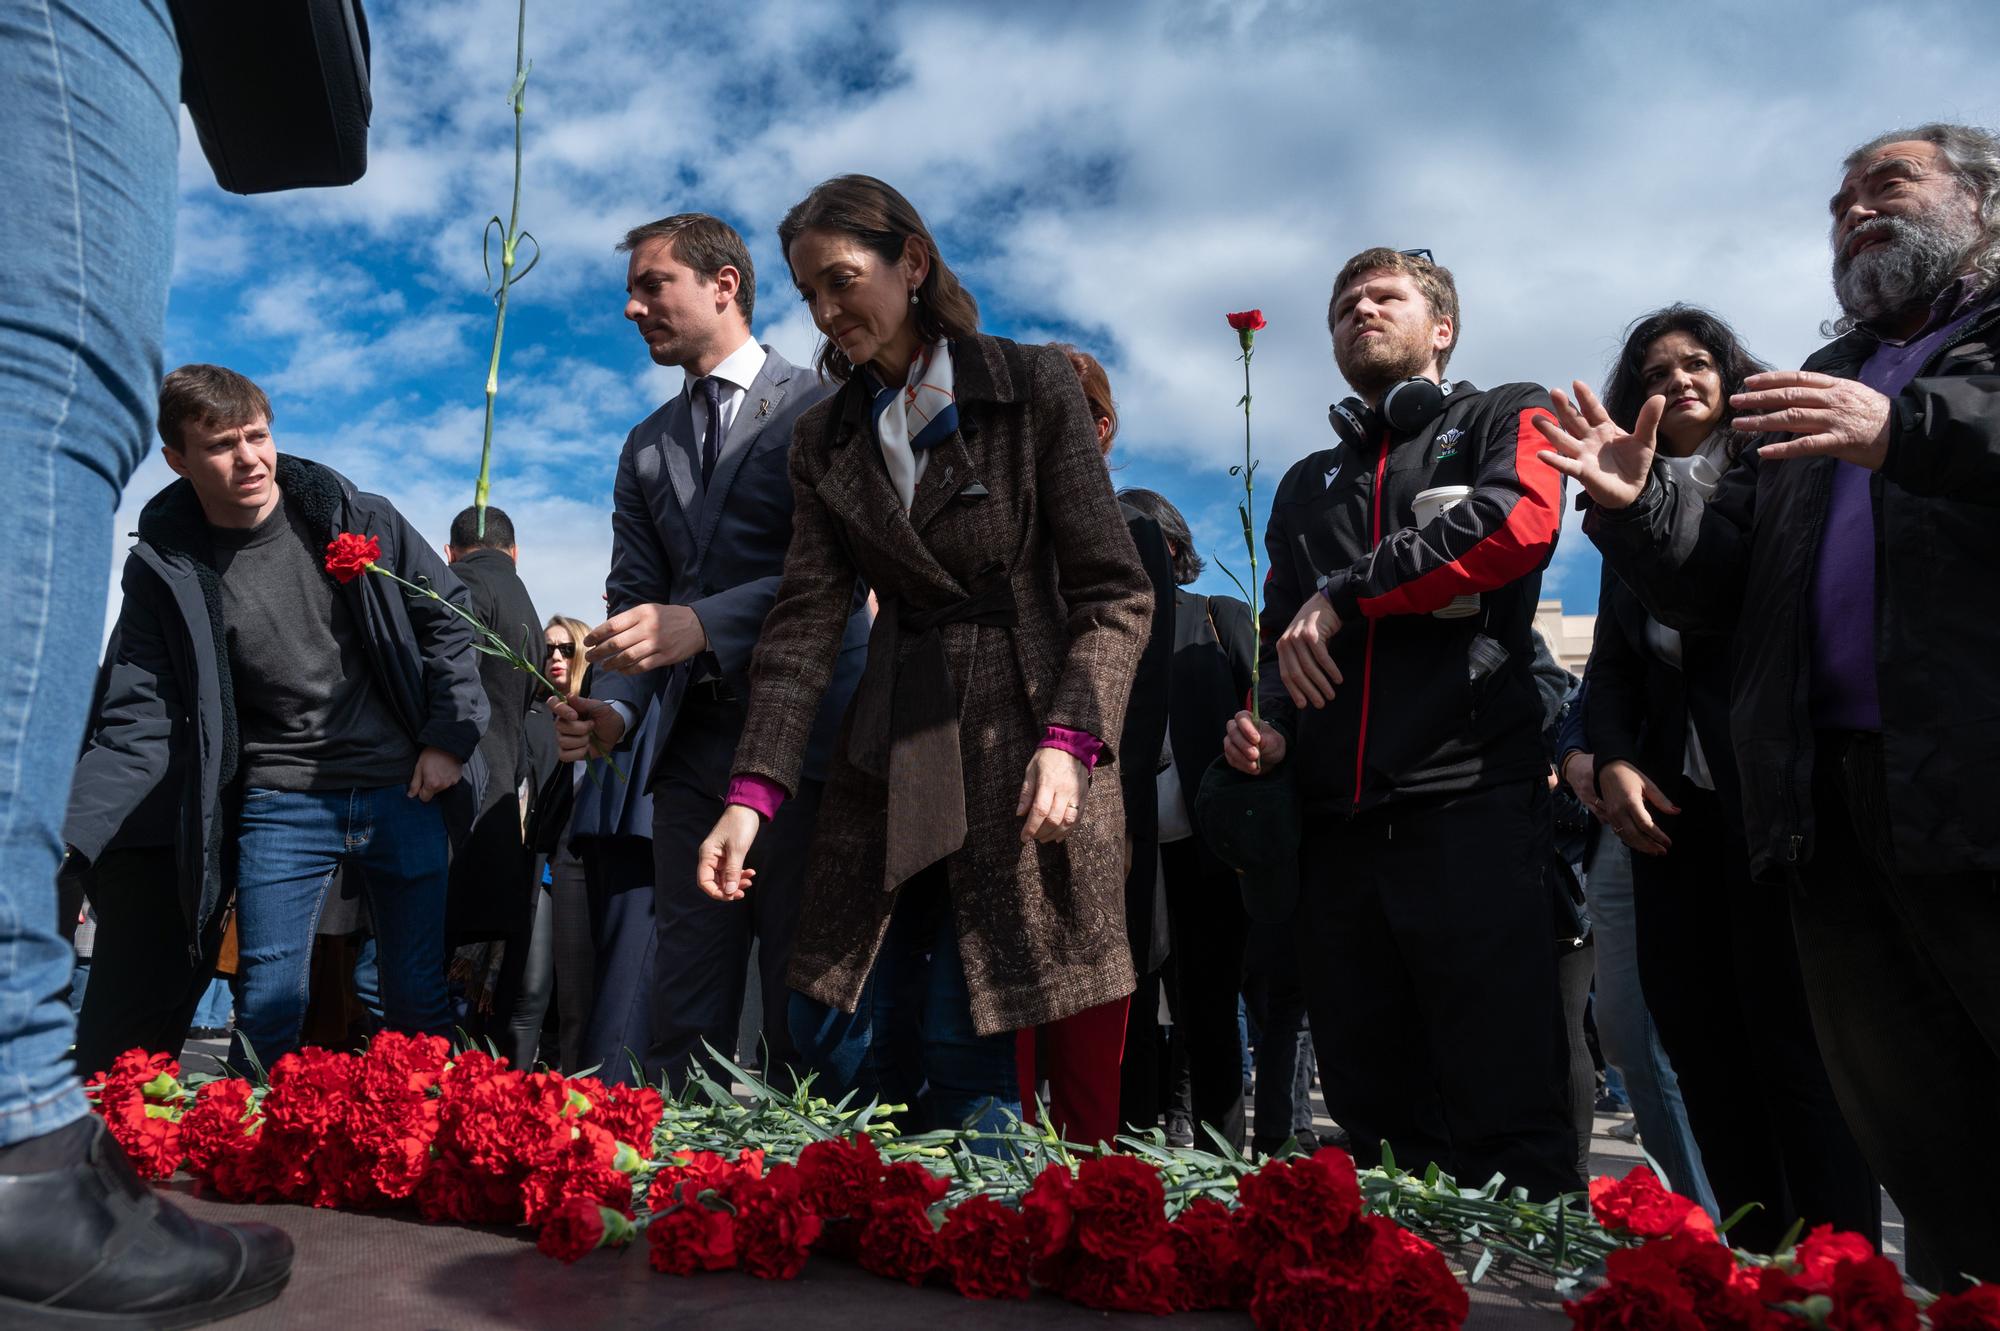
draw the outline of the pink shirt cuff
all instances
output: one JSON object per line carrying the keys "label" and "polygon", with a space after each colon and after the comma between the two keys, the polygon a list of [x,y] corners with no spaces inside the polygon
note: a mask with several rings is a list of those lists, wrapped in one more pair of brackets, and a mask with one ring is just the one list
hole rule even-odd
{"label": "pink shirt cuff", "polygon": [[1070,753],[1084,763],[1087,769],[1094,769],[1103,755],[1104,746],[1101,740],[1085,731],[1056,725],[1048,725],[1039,747],[1052,747]]}
{"label": "pink shirt cuff", "polygon": [[732,778],[726,794],[726,803],[739,804],[752,809],[767,819],[773,818],[787,797],[783,788],[769,778],[757,775],[740,775]]}

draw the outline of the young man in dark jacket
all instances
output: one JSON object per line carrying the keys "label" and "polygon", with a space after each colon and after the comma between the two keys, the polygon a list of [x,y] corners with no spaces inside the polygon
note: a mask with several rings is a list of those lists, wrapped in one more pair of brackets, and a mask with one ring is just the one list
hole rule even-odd
{"label": "young man in dark jacket", "polygon": [[169,772],[178,771],[178,923],[145,911],[121,918],[100,901],[100,930],[139,927],[182,939],[192,966],[211,956],[233,894],[239,941],[238,1028],[266,1065],[299,1042],[313,935],[329,880],[343,859],[363,865],[378,948],[384,1016],[391,1028],[449,1034],[443,971],[443,918],[450,843],[470,826],[484,772],[474,753],[489,716],[469,627],[445,606],[370,575],[340,583],[323,567],[327,544],[343,531],[378,539],[380,565],[463,606],[465,589],[385,498],[360,493],[332,469],[275,452],[268,399],[249,379],[219,366],[189,365],[166,376],[158,421],[168,463],[182,478],[147,503],[124,571],[118,654],[74,782],[65,835],[73,860],[93,862]]}
{"label": "young man in dark jacket", "polygon": [[[478,746],[486,768],[486,786],[472,834],[453,859],[446,935],[451,945],[478,940],[506,940],[490,1017],[474,1024],[516,1068],[532,1068],[554,976],[548,948],[534,945],[539,892],[533,880],[533,857],[524,838],[529,805],[547,772],[536,770],[535,753],[552,770],[555,752],[554,726],[546,707],[547,691],[536,676],[495,655],[480,655],[478,669],[490,710],[489,725]],[[519,574],[516,529],[507,512],[488,505],[482,533],[478,508],[468,506],[453,519],[445,554],[453,572],[465,584],[473,616],[538,666],[546,654],[542,621]]]}
{"label": "young man in dark jacket", "polygon": [[1594,504],[1585,530],[1657,619],[1681,630],[1734,631],[1730,722],[1754,876],[1790,890],[1793,922],[1821,1049],[1854,1138],[1912,1226],[1912,1275],[1925,1280],[1918,1238],[1942,1275],[2000,1279],[2000,1221],[1985,1203],[2000,1183],[1983,1131],[2000,1092],[2000,892],[2000,829],[1989,790],[2000,763],[2000,425],[2000,227],[2000,136],[1966,126],[1932,125],[1885,134],[1851,155],[1831,205],[1834,277],[1846,331],[1795,371],[1753,376],[1732,403],[1738,430],[1774,432],[1727,474],[1707,506],[1687,504],[1672,476],[1652,467],[1660,407],[1650,402],[1628,436],[1582,387],[1545,427],[1554,464],[1581,481]]}
{"label": "young man in dark jacket", "polygon": [[1297,787],[1305,828],[1297,925],[1316,1047],[1332,1114],[1364,1150],[1386,1140],[1404,1165],[1437,1164],[1472,1186],[1498,1172],[1539,1198],[1578,1187],[1546,868],[1553,852],[1542,707],[1533,675],[1532,616],[1560,523],[1561,477],[1535,456],[1541,439],[1529,422],[1547,411],[1547,394],[1525,383],[1485,390],[1440,381],[1459,329],[1452,276],[1423,255],[1373,248],[1348,261],[1336,281],[1329,317],[1339,369],[1358,394],[1332,411],[1340,445],[1300,460],[1279,485],[1270,519],[1259,724],[1245,711],[1231,722],[1225,752],[1240,771],[1265,774],[1283,763]]}

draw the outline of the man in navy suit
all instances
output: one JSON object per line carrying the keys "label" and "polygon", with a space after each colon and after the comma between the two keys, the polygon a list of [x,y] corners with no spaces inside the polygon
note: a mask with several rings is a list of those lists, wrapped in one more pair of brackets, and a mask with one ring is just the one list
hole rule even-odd
{"label": "man in navy suit", "polygon": [[791,1061],[785,981],[808,847],[837,728],[864,661],[869,622],[860,592],[807,760],[801,790],[766,827],[751,858],[759,890],[742,903],[714,902],[694,884],[697,847],[719,816],[747,706],[750,657],[778,587],[791,532],[792,498],[788,459],[795,419],[831,389],[750,336],[756,280],[747,247],[731,226],[705,214],[682,214],[634,228],[617,248],[629,254],[626,310],[656,363],[683,369],[685,385],[628,436],[615,482],[614,547],[606,597],[612,616],[588,635],[588,659],[599,666],[592,696],[557,707],[564,760],[620,743],[654,694],[662,696],[663,738],[653,762],[656,948],[649,1047],[639,1051],[648,1075],[681,1087],[705,1041],[727,1055],[734,1050],[752,941],[758,945],[767,1077]]}

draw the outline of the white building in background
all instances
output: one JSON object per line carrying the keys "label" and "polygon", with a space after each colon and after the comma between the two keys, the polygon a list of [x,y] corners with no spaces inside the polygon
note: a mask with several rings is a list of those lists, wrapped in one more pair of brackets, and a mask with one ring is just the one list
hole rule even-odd
{"label": "white building in background", "polygon": [[1595,614],[1565,614],[1560,599],[1543,599],[1538,602],[1533,625],[1543,636],[1558,661],[1573,674],[1582,674],[1590,652],[1594,632]]}

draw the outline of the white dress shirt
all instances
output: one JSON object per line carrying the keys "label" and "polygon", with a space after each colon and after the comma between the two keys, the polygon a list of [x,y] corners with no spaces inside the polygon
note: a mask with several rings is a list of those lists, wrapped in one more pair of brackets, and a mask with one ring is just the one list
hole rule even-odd
{"label": "white dress shirt", "polygon": [[[767,351],[752,337],[728,356],[712,372],[721,387],[721,431],[725,437],[746,397],[748,390],[767,360]],[[693,436],[698,451],[706,435],[708,410],[704,395],[694,387],[700,376],[688,371],[683,390],[689,399]]]}

